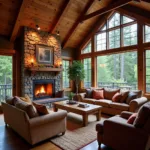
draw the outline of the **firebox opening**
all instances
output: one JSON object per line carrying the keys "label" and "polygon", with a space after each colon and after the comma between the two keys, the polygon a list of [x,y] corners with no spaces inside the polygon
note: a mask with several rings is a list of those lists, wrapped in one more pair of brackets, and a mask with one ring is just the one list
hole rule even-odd
{"label": "firebox opening", "polygon": [[37,80],[33,80],[33,100],[37,100],[41,99],[41,100],[46,98],[50,98],[54,97],[55,93],[55,80],[53,79],[35,79]]}
{"label": "firebox opening", "polygon": [[35,87],[35,91],[34,92],[35,98],[49,97],[53,96],[52,95],[52,84],[36,84]]}

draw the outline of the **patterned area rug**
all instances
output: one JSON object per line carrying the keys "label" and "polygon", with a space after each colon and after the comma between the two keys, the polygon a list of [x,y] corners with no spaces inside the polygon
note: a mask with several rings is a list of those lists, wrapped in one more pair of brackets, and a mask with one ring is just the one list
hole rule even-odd
{"label": "patterned area rug", "polygon": [[[64,150],[75,150],[79,149],[88,144],[94,141],[97,137],[97,133],[95,129],[95,127],[98,122],[96,120],[96,116],[92,115],[90,115],[88,119],[89,119],[89,123],[86,127],[82,127],[78,129],[71,131],[67,130],[65,134],[65,135],[57,137],[53,139],[51,139],[52,144],[53,143]],[[68,116],[68,121],[70,120],[80,124],[82,124],[82,117],[78,115],[71,113],[69,113]],[[101,117],[101,121],[103,121],[108,117]]]}

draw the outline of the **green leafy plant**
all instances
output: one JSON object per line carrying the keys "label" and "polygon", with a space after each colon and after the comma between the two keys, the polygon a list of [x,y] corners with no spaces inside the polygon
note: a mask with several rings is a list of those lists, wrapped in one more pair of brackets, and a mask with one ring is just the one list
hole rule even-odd
{"label": "green leafy plant", "polygon": [[76,94],[78,94],[78,89],[80,81],[84,79],[85,77],[85,75],[83,63],[82,63],[79,61],[73,61],[72,65],[70,66],[69,66],[68,70],[67,74],[68,72],[68,77],[69,79],[74,81],[75,82],[76,90]]}
{"label": "green leafy plant", "polygon": [[70,92],[68,96],[69,101],[70,100],[73,100],[73,98],[75,94],[71,92]]}

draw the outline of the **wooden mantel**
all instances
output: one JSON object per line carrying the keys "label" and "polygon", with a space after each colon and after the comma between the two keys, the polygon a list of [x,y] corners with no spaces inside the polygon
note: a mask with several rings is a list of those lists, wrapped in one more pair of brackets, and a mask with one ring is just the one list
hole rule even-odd
{"label": "wooden mantel", "polygon": [[43,67],[31,67],[33,68],[29,68],[27,69],[33,72],[37,72],[38,70],[38,72],[42,71],[47,72],[59,72],[63,71],[63,68],[57,68]]}

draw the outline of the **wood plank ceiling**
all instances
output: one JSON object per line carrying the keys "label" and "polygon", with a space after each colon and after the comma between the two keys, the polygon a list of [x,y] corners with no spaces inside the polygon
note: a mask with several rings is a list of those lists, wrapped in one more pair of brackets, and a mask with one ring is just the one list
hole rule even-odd
{"label": "wood plank ceiling", "polygon": [[[55,33],[59,30],[62,46],[62,47],[66,47],[77,48],[81,45],[84,40],[91,31],[100,18],[100,16],[93,17],[89,19],[82,22],[81,21],[84,16],[98,10],[106,8],[115,3],[118,0],[0,0],[0,18],[1,22],[0,27],[0,34],[9,37],[13,41],[14,41],[19,29],[23,26],[27,26],[33,28],[37,25],[40,25],[41,30],[56,34]],[[132,2],[124,7],[130,6],[138,8],[140,11],[144,10],[148,12],[150,11],[150,4],[148,0],[144,0],[140,2],[136,0],[133,0],[137,2]]]}

